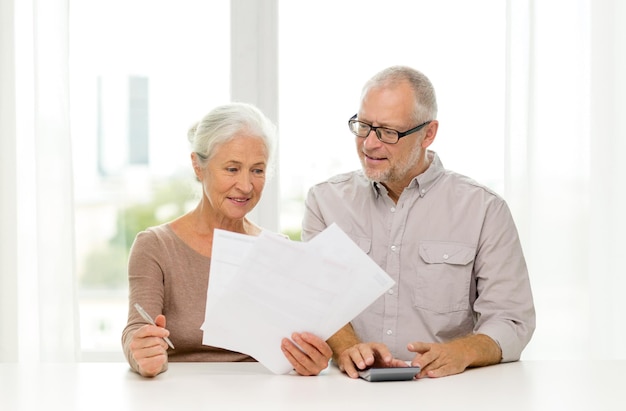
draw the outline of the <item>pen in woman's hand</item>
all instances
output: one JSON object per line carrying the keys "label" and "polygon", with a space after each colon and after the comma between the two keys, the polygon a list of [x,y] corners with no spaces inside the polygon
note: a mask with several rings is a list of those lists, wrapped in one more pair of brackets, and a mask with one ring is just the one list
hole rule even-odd
{"label": "pen in woman's hand", "polygon": [[[135,303],[134,306],[143,319],[152,325],[157,325],[154,321],[146,311],[137,303]],[[173,344],[168,337],[163,337],[163,338],[172,349],[174,349],[174,345]]]}

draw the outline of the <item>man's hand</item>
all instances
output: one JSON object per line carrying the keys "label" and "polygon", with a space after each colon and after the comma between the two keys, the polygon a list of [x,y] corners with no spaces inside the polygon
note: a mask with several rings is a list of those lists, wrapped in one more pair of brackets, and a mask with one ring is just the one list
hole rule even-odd
{"label": "man's hand", "polygon": [[340,369],[352,378],[359,378],[358,371],[363,370],[369,367],[408,367],[407,363],[401,360],[393,358],[386,345],[379,343],[358,343],[346,349],[336,357],[336,361]]}
{"label": "man's hand", "polygon": [[409,365],[405,362],[394,358],[393,357],[385,344],[379,343],[361,343],[357,337],[351,324],[349,322],[341,329],[327,340],[333,352],[333,359],[340,369],[352,378],[358,378],[358,371],[370,367],[405,367]]}
{"label": "man's hand", "polygon": [[412,352],[417,353],[410,365],[422,367],[417,378],[430,377],[441,377],[449,375],[461,373],[468,367],[483,366],[499,363],[501,359],[501,350],[497,343],[488,336],[480,334],[476,334],[445,343],[432,343],[416,342],[408,344],[407,349]]}

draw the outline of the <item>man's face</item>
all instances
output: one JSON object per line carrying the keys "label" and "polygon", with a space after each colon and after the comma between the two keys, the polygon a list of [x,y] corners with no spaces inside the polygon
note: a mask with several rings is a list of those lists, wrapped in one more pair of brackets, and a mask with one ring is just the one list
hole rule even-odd
{"label": "man's face", "polygon": [[[387,185],[405,187],[415,175],[419,174],[424,151],[421,146],[424,134],[422,130],[399,139],[396,144],[387,144],[378,140],[375,132],[371,131],[367,137],[363,138],[356,137],[357,151],[365,174],[370,180],[378,181]],[[413,122],[414,94],[408,83],[404,82],[396,85],[372,88],[363,96],[358,114],[358,119],[377,127],[382,126],[402,132],[416,126]]]}

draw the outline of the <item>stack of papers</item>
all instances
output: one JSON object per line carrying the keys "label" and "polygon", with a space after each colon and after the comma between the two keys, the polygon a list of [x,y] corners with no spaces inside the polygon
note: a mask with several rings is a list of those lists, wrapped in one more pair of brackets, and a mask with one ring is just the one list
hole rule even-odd
{"label": "stack of papers", "polygon": [[214,235],[205,318],[203,325],[203,344],[249,354],[275,374],[286,374],[293,368],[280,349],[281,340],[295,332],[310,332],[325,340],[349,322],[393,285],[394,281],[355,244],[335,223],[308,242],[295,242],[274,233],[264,232],[256,237],[216,229]]}

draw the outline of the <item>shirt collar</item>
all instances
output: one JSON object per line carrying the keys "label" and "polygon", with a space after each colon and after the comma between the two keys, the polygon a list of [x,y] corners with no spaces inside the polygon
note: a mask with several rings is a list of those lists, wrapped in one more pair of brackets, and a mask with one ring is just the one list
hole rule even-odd
{"label": "shirt collar", "polygon": [[430,165],[424,172],[413,179],[409,185],[409,188],[417,188],[420,192],[420,196],[424,196],[434,185],[438,179],[442,176],[445,170],[441,161],[437,153],[428,149],[427,154],[430,160]]}

